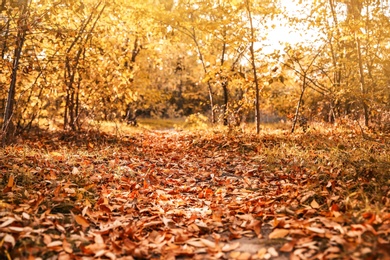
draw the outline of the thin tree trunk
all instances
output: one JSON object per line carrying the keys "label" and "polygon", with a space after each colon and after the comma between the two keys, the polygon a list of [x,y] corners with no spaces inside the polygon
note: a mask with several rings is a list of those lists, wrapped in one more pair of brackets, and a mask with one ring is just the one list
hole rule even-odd
{"label": "thin tree trunk", "polygon": [[[223,74],[222,68],[224,64],[225,59],[224,59],[226,51],[226,42],[223,43],[221,58],[221,67],[220,71],[221,85],[222,86],[224,102],[222,107],[223,109],[223,125],[226,126],[228,125],[228,117],[227,113],[228,105],[228,79]],[[227,32],[223,33],[226,34],[226,33]]]}
{"label": "thin tree trunk", "polygon": [[302,89],[299,100],[298,101],[294,117],[293,121],[292,130],[291,128],[291,133],[293,133],[295,129],[296,123],[298,119],[299,112],[302,102],[304,94],[306,87],[306,75],[305,73],[303,77]]}
{"label": "thin tree trunk", "polygon": [[[79,33],[68,48],[66,52],[66,58],[65,63],[66,69],[64,77],[66,88],[67,93],[64,117],[64,130],[69,126],[72,130],[76,130],[75,119],[76,112],[75,109],[75,90],[74,86],[75,76],[77,72],[80,60],[80,57],[82,53],[84,48],[84,44],[88,41],[91,36],[91,34],[95,27],[97,22],[100,18],[106,6],[104,5],[97,16],[93,24],[86,37],[83,40],[83,33],[85,32],[88,25],[92,20],[94,14],[92,13],[85,22],[80,29]],[[72,65],[70,54],[71,50],[75,47],[78,42],[81,42],[78,51]],[[102,2],[100,2],[96,5],[95,10],[97,10]]]}
{"label": "thin tree trunk", "polygon": [[361,101],[363,106],[364,118],[365,126],[368,127],[369,125],[369,108],[366,102],[366,96],[367,92],[366,87],[364,73],[362,56],[361,49],[360,40],[357,35],[356,38],[356,43],[358,58],[359,67],[360,81],[360,86],[362,95],[362,99]]}
{"label": "thin tree trunk", "polygon": [[210,104],[211,120],[212,124],[215,124],[216,120],[215,120],[214,103],[213,94],[211,85],[210,81],[207,82],[209,98]]}
{"label": "thin tree trunk", "polygon": [[9,140],[13,131],[13,126],[12,117],[14,110],[15,101],[16,85],[19,66],[22,51],[25,40],[26,35],[26,31],[25,29],[26,25],[27,3],[25,3],[22,8],[23,8],[20,15],[19,22],[18,21],[19,26],[17,35],[16,40],[16,47],[14,53],[13,63],[12,67],[11,80],[9,88],[6,106],[5,110],[3,123],[2,130],[2,145],[6,144]]}
{"label": "thin tree trunk", "polygon": [[[207,83],[210,104],[211,120],[212,124],[215,124],[216,119],[215,121],[214,103],[213,94],[211,84],[209,79]],[[202,52],[199,44],[197,40],[194,28],[192,28],[192,33],[191,35],[194,42],[197,47],[200,61],[201,61],[202,65],[205,75],[207,74],[207,70],[206,65],[204,61]]]}
{"label": "thin tree trunk", "polygon": [[254,34],[254,30],[249,0],[247,0],[246,3],[249,18],[251,33],[251,40],[250,49],[251,57],[251,61],[253,72],[255,88],[255,107],[256,127],[256,133],[259,134],[260,132],[260,93],[258,81],[257,76],[257,70],[255,61],[254,44],[255,39]]}

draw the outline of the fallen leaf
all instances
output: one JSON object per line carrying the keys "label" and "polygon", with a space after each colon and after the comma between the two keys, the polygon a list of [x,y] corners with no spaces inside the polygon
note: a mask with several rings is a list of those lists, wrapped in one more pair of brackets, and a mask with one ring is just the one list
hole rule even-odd
{"label": "fallen leaf", "polygon": [[293,250],[296,243],[296,241],[292,240],[294,241],[290,241],[284,244],[279,250],[283,252],[292,252],[292,250]]}
{"label": "fallen leaf", "polygon": [[9,177],[8,182],[6,187],[11,188],[14,186],[14,176],[12,173]]}
{"label": "fallen leaf", "polygon": [[320,207],[320,206],[314,198],[311,203],[312,204],[310,204],[313,209],[319,209]]}
{"label": "fallen leaf", "polygon": [[51,242],[45,246],[49,247],[54,247],[61,246],[62,245],[62,241],[53,241]]}
{"label": "fallen leaf", "polygon": [[273,247],[269,247],[267,251],[269,252],[272,257],[277,257],[279,255],[275,248]]}
{"label": "fallen leaf", "polygon": [[272,239],[283,238],[287,236],[288,235],[290,231],[286,229],[275,229],[269,234],[269,238]]}
{"label": "fallen leaf", "polygon": [[240,256],[241,252],[235,251],[234,251],[230,253],[229,256],[230,258],[235,259],[236,259]]}
{"label": "fallen leaf", "polygon": [[64,238],[62,245],[63,248],[65,252],[69,253],[69,254],[73,253],[72,245],[65,239]]}
{"label": "fallen leaf", "polygon": [[74,215],[74,218],[77,224],[81,225],[84,228],[86,228],[90,226],[90,225],[87,219],[80,215]]}
{"label": "fallen leaf", "polygon": [[[14,247],[16,243],[15,239],[12,235],[6,234],[5,235],[2,239],[2,242],[10,243],[12,246],[13,247]],[[1,242],[0,245],[2,244]]]}
{"label": "fallen leaf", "polygon": [[311,231],[316,233],[323,234],[326,232],[325,229],[320,228],[316,227],[307,227],[307,229]]}
{"label": "fallen leaf", "polygon": [[3,228],[8,226],[14,222],[15,220],[16,222],[16,219],[8,217],[6,217],[6,219],[1,225],[0,223],[0,228]]}
{"label": "fallen leaf", "polygon": [[205,247],[205,245],[201,240],[197,239],[191,239],[187,241],[186,240],[186,244],[193,245],[191,246],[198,247]]}
{"label": "fallen leaf", "polygon": [[216,243],[212,241],[202,238],[200,238],[201,242],[206,246],[210,248],[214,248],[216,247]]}
{"label": "fallen leaf", "polygon": [[227,252],[237,249],[240,245],[240,243],[238,242],[235,242],[226,244],[222,247],[222,249],[223,252]]}

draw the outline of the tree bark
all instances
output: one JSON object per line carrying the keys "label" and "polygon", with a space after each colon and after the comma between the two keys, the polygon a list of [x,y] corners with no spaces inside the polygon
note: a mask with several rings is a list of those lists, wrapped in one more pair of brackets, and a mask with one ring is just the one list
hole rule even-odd
{"label": "tree bark", "polygon": [[365,126],[368,127],[369,125],[369,108],[366,102],[366,97],[367,91],[365,81],[363,64],[360,41],[360,40],[357,35],[356,38],[356,46],[357,50],[359,67],[360,81],[360,87],[362,96],[361,100],[363,108],[364,118]]}
{"label": "tree bark", "polygon": [[228,125],[228,117],[227,113],[228,105],[228,78],[224,75],[222,70],[224,63],[225,59],[224,59],[226,51],[226,42],[223,43],[221,58],[221,67],[220,72],[221,86],[222,86],[224,102],[222,107],[223,117],[223,125],[226,126]]}
{"label": "tree bark", "polygon": [[6,104],[3,123],[2,130],[2,143],[3,145],[7,143],[13,133],[14,126],[12,121],[12,117],[14,110],[15,101],[16,85],[17,79],[20,60],[26,35],[26,30],[27,24],[26,17],[28,9],[27,8],[27,3],[22,6],[22,10],[19,18],[18,25],[18,30],[16,40],[16,47],[14,51],[14,54],[12,67],[11,80],[8,92],[7,102]]}
{"label": "tree bark", "polygon": [[256,127],[256,133],[259,134],[260,132],[260,93],[258,81],[257,76],[257,70],[255,61],[254,44],[255,39],[254,34],[254,30],[251,11],[250,7],[250,3],[249,0],[246,0],[246,5],[248,13],[250,25],[251,40],[250,49],[251,57],[251,61],[253,72],[255,88],[255,107]]}
{"label": "tree bark", "polygon": [[294,117],[291,132],[292,133],[294,132],[297,120],[298,120],[299,112],[302,102],[305,90],[306,90],[306,73],[304,73],[302,86],[302,90],[298,101]]}

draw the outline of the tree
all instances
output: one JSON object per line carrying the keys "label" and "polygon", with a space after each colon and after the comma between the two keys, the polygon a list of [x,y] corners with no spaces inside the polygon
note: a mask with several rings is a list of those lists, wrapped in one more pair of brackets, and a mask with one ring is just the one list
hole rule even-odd
{"label": "tree", "polygon": [[[2,130],[2,144],[4,145],[9,139],[14,130],[14,126],[12,121],[12,117],[14,112],[15,100],[16,89],[16,85],[18,77],[19,67],[21,57],[27,32],[29,26],[28,21],[28,13],[29,9],[28,0],[23,0],[20,4],[17,9],[18,9],[18,13],[16,29],[17,31],[15,43],[15,47],[12,58],[11,77],[10,86],[9,84],[7,101],[5,109]],[[6,39],[4,42],[3,52],[2,56],[4,57],[5,53]],[[7,22],[7,35],[9,30],[9,22]],[[1,10],[5,8],[5,2],[3,2]]]}

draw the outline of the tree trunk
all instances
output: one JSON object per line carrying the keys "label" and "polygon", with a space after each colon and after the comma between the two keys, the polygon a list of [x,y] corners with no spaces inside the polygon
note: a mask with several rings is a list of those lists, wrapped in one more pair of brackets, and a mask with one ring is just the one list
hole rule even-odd
{"label": "tree trunk", "polygon": [[224,126],[227,126],[228,124],[228,110],[227,112],[228,106],[228,83],[227,79],[224,79],[222,83],[223,95],[224,99],[224,103],[222,109],[223,107],[223,122]]}
{"label": "tree trunk", "polygon": [[365,126],[368,127],[369,125],[369,108],[366,102],[366,96],[367,92],[366,87],[364,73],[362,56],[361,49],[360,40],[357,35],[356,37],[355,35],[356,40],[356,44],[358,57],[359,68],[360,80],[360,85],[362,97],[361,103],[362,102],[364,117]]}
{"label": "tree trunk", "polygon": [[299,112],[303,99],[304,94],[306,87],[306,75],[305,73],[303,77],[302,89],[297,105],[293,121],[292,130],[291,128],[291,133],[293,133],[294,132],[297,120],[298,120]]}
{"label": "tree trunk", "polygon": [[213,94],[211,85],[210,81],[207,82],[209,98],[210,104],[211,120],[212,124],[215,124],[216,121],[215,117],[214,104]]}
{"label": "tree trunk", "polygon": [[19,24],[18,31],[16,39],[16,47],[14,53],[12,68],[11,79],[10,86],[9,87],[7,101],[5,109],[3,124],[2,129],[2,143],[3,145],[7,143],[13,133],[14,126],[12,121],[12,117],[14,110],[15,101],[16,85],[19,66],[22,51],[25,40],[26,34],[26,24],[27,4],[23,5],[18,24]]}
{"label": "tree trunk", "polygon": [[[210,80],[207,82],[210,105],[211,119],[212,124],[215,124],[216,120],[215,121],[214,103],[213,94],[211,85]],[[202,64],[202,65],[205,75],[207,74],[207,70],[206,65],[204,61],[202,52],[196,36],[194,27],[193,29],[192,27],[192,33],[191,35],[194,42],[198,50],[199,58]]]}
{"label": "tree trunk", "polygon": [[[66,51],[64,80],[66,88],[66,100],[64,118],[64,129],[67,129],[69,126],[72,130],[76,130],[77,110],[79,104],[76,104],[76,101],[79,102],[78,96],[74,96],[81,90],[79,89],[75,89],[74,85],[76,73],[78,73],[79,65],[82,53],[85,52],[85,45],[91,36],[92,33],[106,6],[105,4],[100,11],[91,27],[87,33],[86,37],[83,38],[83,35],[86,31],[87,26],[91,22],[94,15],[93,13],[91,14],[81,27],[79,32],[71,44]],[[73,61],[71,59],[71,52],[74,47],[79,43],[79,47]],[[96,5],[95,10],[99,10],[98,9],[102,2],[100,2]]]}
{"label": "tree trunk", "polygon": [[[228,105],[228,78],[224,75],[223,74],[222,68],[224,64],[225,59],[226,47],[226,42],[223,43],[221,58],[221,67],[220,72],[221,86],[222,86],[224,102],[222,107],[223,109],[223,125],[226,126],[228,125],[228,117],[227,113]],[[226,31],[225,30],[224,33],[224,37],[226,33]]]}
{"label": "tree trunk", "polygon": [[249,18],[251,33],[251,40],[250,49],[251,57],[251,61],[253,72],[255,88],[255,107],[256,127],[256,133],[259,134],[260,132],[260,93],[258,81],[257,76],[257,70],[255,61],[254,44],[255,39],[254,34],[254,30],[249,0],[247,0],[246,3]]}

